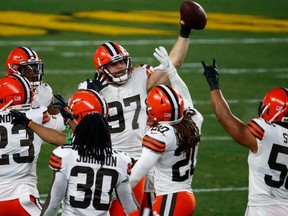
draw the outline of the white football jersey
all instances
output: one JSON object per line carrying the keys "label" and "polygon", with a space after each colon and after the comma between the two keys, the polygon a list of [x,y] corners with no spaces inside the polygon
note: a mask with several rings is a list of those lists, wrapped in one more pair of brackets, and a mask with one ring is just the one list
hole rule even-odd
{"label": "white football jersey", "polygon": [[[113,150],[112,156],[106,158],[104,164],[102,164],[91,158],[79,156],[77,151],[72,149],[72,145],[65,145],[54,149],[50,159],[49,165],[53,170],[62,172],[66,177],[68,184],[64,200],[64,204],[62,208],[62,215],[83,215],[87,216],[91,215],[109,215],[109,210],[113,189],[119,184],[128,178],[128,173],[130,173],[131,161],[127,154]],[[51,197],[51,201],[53,202],[53,197]]]}
{"label": "white football jersey", "polygon": [[[188,191],[192,192],[191,186],[194,170],[196,166],[199,143],[196,145],[194,150],[189,151],[189,154],[183,155],[179,150],[177,142],[174,128],[170,125],[161,122],[159,128],[155,127],[150,128],[148,132],[145,135],[142,142],[144,148],[148,149],[156,153],[161,154],[161,157],[157,161],[154,167],[155,172],[154,179],[154,184],[157,195],[160,195],[169,193],[173,193],[181,191]],[[197,110],[194,109],[197,113],[192,117],[201,132],[203,117]],[[149,159],[148,157],[147,162],[148,164]],[[133,176],[133,169],[132,174]]]}
{"label": "white football jersey", "polygon": [[[9,200],[17,198],[27,194],[31,194],[36,197],[40,197],[37,188],[36,163],[39,155],[42,141],[41,138],[30,130],[21,125],[11,125],[12,117],[8,115],[9,111],[4,111],[0,113],[0,131],[1,135],[0,154],[0,200]],[[28,118],[39,124],[42,124],[43,113],[46,109],[31,109],[25,112]]]}
{"label": "white football jersey", "polygon": [[[43,107],[47,109],[47,107],[51,104],[53,97],[53,92],[51,88],[48,84],[43,82],[41,85],[37,86],[37,87],[34,92],[34,98],[32,102],[32,108],[35,109],[39,108],[43,109]],[[49,119],[46,120],[44,119],[46,127],[55,129],[56,130],[61,131],[65,130],[66,126],[65,128],[64,120],[61,114],[62,113],[59,113],[55,115],[48,115],[48,113],[45,115],[47,115]]]}
{"label": "white football jersey", "polygon": [[[132,72],[130,79],[125,83],[120,86],[115,87],[111,85],[109,85],[102,90],[100,92],[106,100],[109,106],[109,116],[108,118],[111,134],[113,149],[122,151],[128,153],[131,158],[139,159],[142,150],[141,141],[143,136],[145,132],[146,123],[147,119],[146,108],[145,100],[147,96],[147,83],[148,77],[152,71],[147,65],[144,65],[140,67],[135,67]],[[79,85],[79,88],[85,88],[85,84],[83,83]]]}
{"label": "white football jersey", "polygon": [[248,206],[258,206],[282,204],[288,205],[288,129],[273,123],[269,124],[261,118],[255,118],[250,121],[247,127],[256,138],[258,145],[258,152],[256,153],[249,152],[248,160],[249,168],[249,189]]}

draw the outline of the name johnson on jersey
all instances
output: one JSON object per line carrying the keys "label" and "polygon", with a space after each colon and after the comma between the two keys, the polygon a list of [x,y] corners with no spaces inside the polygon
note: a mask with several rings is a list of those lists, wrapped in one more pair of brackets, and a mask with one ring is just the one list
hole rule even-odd
{"label": "name johnson on jersey", "polygon": [[111,157],[107,157],[106,156],[105,161],[102,162],[98,161],[94,158],[93,158],[86,156],[80,156],[75,160],[78,162],[86,163],[97,164],[105,165],[110,166],[116,167],[117,165],[117,158],[112,156]]}

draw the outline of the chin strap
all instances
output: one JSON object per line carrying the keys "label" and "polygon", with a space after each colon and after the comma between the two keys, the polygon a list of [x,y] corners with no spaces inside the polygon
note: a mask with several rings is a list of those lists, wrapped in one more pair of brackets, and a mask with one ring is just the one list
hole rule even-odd
{"label": "chin strap", "polygon": [[0,109],[0,111],[3,111],[7,109],[13,101],[14,100],[10,100],[9,102]]}

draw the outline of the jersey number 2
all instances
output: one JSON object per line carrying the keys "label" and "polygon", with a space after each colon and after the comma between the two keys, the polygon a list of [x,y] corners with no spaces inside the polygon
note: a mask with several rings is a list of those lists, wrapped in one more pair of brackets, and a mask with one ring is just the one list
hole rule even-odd
{"label": "jersey number 2", "polygon": [[[190,149],[188,153],[186,153],[185,157],[186,158],[180,161],[179,161],[172,166],[172,180],[177,182],[181,182],[187,180],[191,174],[192,176],[194,172],[194,167],[193,169],[194,163],[194,151]],[[180,168],[183,167],[187,167],[187,164],[188,166],[190,159],[191,161],[190,169],[186,170],[185,174],[181,176],[180,172]],[[182,153],[180,147],[178,147],[175,151],[174,156],[180,156]],[[192,155],[191,153],[192,151]]]}

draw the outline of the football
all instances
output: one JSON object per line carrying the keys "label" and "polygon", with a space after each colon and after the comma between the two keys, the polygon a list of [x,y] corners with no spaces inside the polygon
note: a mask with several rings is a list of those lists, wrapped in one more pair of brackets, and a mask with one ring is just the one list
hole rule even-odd
{"label": "football", "polygon": [[207,21],[207,15],[202,6],[194,1],[185,1],[181,3],[180,10],[180,14],[181,20],[183,20],[184,21],[186,26],[190,27],[191,29],[200,30],[204,29],[206,25]]}

